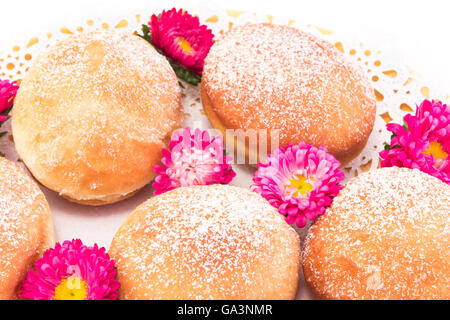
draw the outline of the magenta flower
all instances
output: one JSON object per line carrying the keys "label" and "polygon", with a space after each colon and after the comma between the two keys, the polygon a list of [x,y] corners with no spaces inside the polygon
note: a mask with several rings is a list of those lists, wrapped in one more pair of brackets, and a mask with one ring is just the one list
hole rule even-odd
{"label": "magenta flower", "polygon": [[82,244],[81,240],[77,239],[78,240],[66,241],[63,244],[57,243],[54,249],[50,249],[43,253],[43,257],[35,262],[34,268],[29,271],[25,280],[24,280],[20,294],[21,298],[37,300],[116,300],[119,294],[118,291],[120,286],[119,282],[115,279],[116,275],[115,263],[106,252],[105,248],[100,248],[95,244],[92,248]]}
{"label": "magenta flower", "polygon": [[5,121],[7,118],[7,113],[10,111],[8,110],[13,104],[13,102],[19,87],[16,83],[15,81],[11,82],[7,80],[0,80],[0,121]]}
{"label": "magenta flower", "polygon": [[213,43],[214,34],[205,25],[201,25],[198,18],[191,15],[187,12],[182,10],[177,11],[174,7],[172,10],[162,12],[159,16],[153,15],[149,24],[149,28],[151,32],[151,41],[153,45],[164,53],[168,57],[185,68],[193,72],[198,75],[202,74],[205,59]]}
{"label": "magenta flower", "polygon": [[424,100],[421,105],[417,107],[415,115],[407,114],[404,118],[404,127],[398,124],[392,123],[387,124],[387,129],[393,133],[390,144],[386,146],[386,150],[380,152],[380,157],[382,158],[381,167],[390,167],[394,166],[418,169],[435,177],[450,185],[450,107],[437,101],[432,101]]}
{"label": "magenta flower", "polygon": [[325,212],[326,207],[330,206],[333,199],[343,187],[340,183],[345,177],[343,171],[339,170],[340,162],[334,156],[328,153],[325,147],[315,147],[300,141],[299,145],[293,145],[278,148],[273,154],[269,155],[265,164],[260,163],[253,179],[254,183],[252,189],[268,200],[271,205],[278,209],[279,213],[285,216],[287,223],[291,224],[295,222],[298,227],[304,227],[308,219],[312,221]]}
{"label": "magenta flower", "polygon": [[155,179],[152,186],[155,190],[155,195],[163,193],[175,188],[196,185],[226,184],[230,183],[236,174],[231,168],[232,157],[224,155],[224,144],[221,137],[217,136],[210,139],[208,132],[196,128],[192,135],[190,128],[186,127],[184,130],[175,132],[169,144],[169,150],[165,149],[162,150],[163,157],[161,161],[163,165],[158,165],[154,166],[154,170],[158,175]]}

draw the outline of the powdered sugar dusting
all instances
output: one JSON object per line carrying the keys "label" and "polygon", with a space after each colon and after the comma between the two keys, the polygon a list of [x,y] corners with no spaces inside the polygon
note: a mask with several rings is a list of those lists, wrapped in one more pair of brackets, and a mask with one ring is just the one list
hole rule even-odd
{"label": "powdered sugar dusting", "polygon": [[44,245],[40,242],[44,239],[43,231],[48,220],[49,210],[42,193],[35,184],[18,165],[10,162],[4,158],[0,157],[0,267],[0,299],[6,299],[13,298],[15,293],[14,291],[15,287],[18,283],[14,283],[14,280],[19,281],[20,277],[24,277],[31,259],[39,254],[38,250]]}
{"label": "powdered sugar dusting", "polygon": [[306,239],[303,260],[305,277],[314,291],[324,298],[369,299],[450,299],[450,187],[437,179],[417,170],[393,167],[380,169],[366,173],[350,181],[335,199],[331,208],[312,226]]}
{"label": "powdered sugar dusting", "polygon": [[[100,198],[115,193],[108,188],[110,177],[128,177],[125,186],[118,186],[117,193],[131,192],[149,182],[151,167],[157,160],[168,136],[181,124],[181,92],[176,78],[166,59],[155,51],[147,42],[134,35],[112,31],[93,31],[72,36],[51,46],[37,57],[23,81],[15,102],[13,118],[13,128],[17,149],[26,164],[37,178],[56,191],[73,197]],[[50,185],[55,180],[66,181],[58,185]]]}
{"label": "powdered sugar dusting", "polygon": [[294,230],[284,222],[282,216],[260,196],[245,189],[221,185],[180,188],[151,199],[138,208],[114,238],[110,251],[116,260],[121,282],[126,283],[121,293],[124,299],[186,299],[263,298],[270,294],[274,297],[293,297],[292,286],[296,287],[299,259],[299,239]]}
{"label": "powdered sugar dusting", "polygon": [[[289,27],[270,24],[248,24],[233,28],[214,44],[206,60],[203,76],[203,83],[218,115],[227,126],[232,128],[257,129],[280,129],[281,145],[302,141],[317,145],[322,144],[327,145],[331,152],[351,147],[363,141],[371,133],[375,115],[375,99],[373,89],[359,68],[346,59],[337,49],[327,42],[307,33]],[[335,131],[340,132],[341,137],[336,137]]]}

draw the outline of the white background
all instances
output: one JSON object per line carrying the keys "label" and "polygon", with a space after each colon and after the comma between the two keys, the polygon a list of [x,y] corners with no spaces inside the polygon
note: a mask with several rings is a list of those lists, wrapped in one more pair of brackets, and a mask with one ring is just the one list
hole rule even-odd
{"label": "white background", "polygon": [[[0,54],[11,51],[14,45],[25,42],[38,34],[53,32],[61,27],[69,25],[84,25],[88,19],[102,18],[109,20],[139,14],[150,16],[154,7],[169,9],[173,7],[182,7],[194,14],[199,8],[206,7],[212,12],[221,12],[225,9],[241,10],[282,17],[295,20],[301,25],[309,24],[336,31],[348,39],[352,39],[363,42],[365,47],[382,51],[385,56],[392,56],[392,60],[408,66],[421,75],[424,83],[431,87],[450,94],[450,15],[449,0],[405,1],[395,0],[359,1],[353,0],[303,1],[271,0],[250,1],[240,0],[204,0],[186,1],[140,0],[0,0]],[[81,238],[87,244],[97,243],[108,248],[113,235],[131,211],[151,196],[153,190],[148,186],[134,197],[110,206],[98,207],[83,206],[72,204],[45,188],[41,187],[50,204],[58,240]],[[241,186],[248,186],[251,173],[240,168],[241,180],[237,179],[232,183]],[[308,299],[313,297],[301,279],[297,298]]]}
{"label": "white background", "polygon": [[450,92],[450,1],[446,0],[409,1],[403,0],[308,0],[292,1],[284,0],[229,0],[223,1],[215,0],[173,1],[151,0],[8,0],[1,0],[0,5],[0,51],[8,49],[19,41],[28,39],[38,31],[50,31],[64,25],[67,21],[84,23],[87,18],[107,16],[120,17],[120,15],[145,12],[156,4],[162,8],[183,7],[193,12],[199,7],[207,7],[220,9],[233,9],[275,15],[282,15],[295,20],[301,20],[326,28],[344,30],[348,36],[362,41],[370,47],[371,39],[383,39],[382,48],[377,40],[377,49],[397,57],[394,61],[402,61],[421,75],[430,86],[442,88],[445,92]]}

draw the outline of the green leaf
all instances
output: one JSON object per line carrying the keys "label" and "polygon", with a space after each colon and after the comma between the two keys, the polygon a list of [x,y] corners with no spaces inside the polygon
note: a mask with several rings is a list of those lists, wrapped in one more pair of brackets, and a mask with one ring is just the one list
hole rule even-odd
{"label": "green leaf", "polygon": [[398,148],[402,148],[401,147],[400,145],[395,145],[391,147],[389,144],[387,144],[384,146],[384,150],[390,150]]}
{"label": "green leaf", "polygon": [[192,85],[197,86],[201,81],[201,76],[196,74],[195,73],[191,71],[186,69],[171,59],[167,57],[166,57],[168,60],[178,78]]}
{"label": "green leaf", "polygon": [[391,140],[397,136],[395,133],[392,133],[391,138]]}
{"label": "green leaf", "polygon": [[[6,119],[5,120],[0,122],[0,128],[10,117],[10,115],[9,114],[12,109],[13,106],[11,106],[11,107],[7,109],[0,113],[0,115],[6,116]],[[7,132],[0,132],[0,138],[4,136]]]}
{"label": "green leaf", "polygon": [[[399,145],[395,145],[392,147],[391,148],[389,144],[388,144],[384,146],[384,150],[388,150],[397,148],[401,148],[401,146]],[[403,122],[403,128],[408,131],[408,126],[406,122],[404,120]],[[391,140],[397,136],[395,133],[392,133],[391,138]]]}
{"label": "green leaf", "polygon": [[[142,28],[142,34],[136,33],[136,35],[150,43],[159,53],[165,56],[178,78],[192,85],[197,86],[201,81],[201,76],[183,67],[175,61],[164,55],[164,53],[153,45],[151,32],[149,26],[143,23]],[[184,88],[182,84],[180,82],[180,87]]]}
{"label": "green leaf", "polygon": [[142,27],[142,35],[138,33],[136,35],[149,42],[150,43],[152,42],[152,38],[150,30],[148,26],[149,25],[143,24]]}
{"label": "green leaf", "polygon": [[4,110],[4,111],[0,113],[0,115],[8,116],[10,112],[12,109],[13,105],[10,106],[12,107],[8,107],[10,108]]}
{"label": "green leaf", "polygon": [[409,132],[408,126],[406,122],[407,121],[403,121],[403,126],[407,132],[408,130]]}

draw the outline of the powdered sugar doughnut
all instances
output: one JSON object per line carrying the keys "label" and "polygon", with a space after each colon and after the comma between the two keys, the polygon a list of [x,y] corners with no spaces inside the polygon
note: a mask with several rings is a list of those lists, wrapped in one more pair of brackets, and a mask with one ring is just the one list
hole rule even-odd
{"label": "powdered sugar doughnut", "polygon": [[[302,141],[318,146],[323,145],[339,160],[344,163],[355,157],[364,147],[372,130],[376,112],[376,102],[373,88],[360,69],[347,60],[333,45],[310,34],[290,27],[265,23],[237,26],[227,33],[213,45],[206,59],[202,79],[202,100],[205,111],[214,127],[221,130],[226,137],[225,129],[269,129],[268,145],[275,129],[279,130],[279,140],[281,147]],[[254,156],[256,149],[238,139],[238,150]]]}
{"label": "powdered sugar doughnut", "polygon": [[319,297],[329,299],[450,299],[450,186],[420,171],[410,169],[393,167],[380,169],[366,173],[351,180],[335,199],[331,207],[310,229],[305,244],[303,255],[303,269],[306,280],[310,287]]}
{"label": "powdered sugar doughnut", "polygon": [[16,98],[12,118],[12,125],[15,143],[18,153],[32,173],[42,184],[75,202],[94,205],[110,203],[129,197],[152,180],[155,175],[151,167],[160,161],[162,147],[166,146],[172,132],[182,124],[181,92],[175,75],[166,59],[144,40],[134,35],[110,31],[93,31],[74,35],[51,46],[36,58],[22,82]]}
{"label": "powdered sugar doughnut", "polygon": [[18,165],[0,157],[0,300],[11,299],[17,299],[22,281],[24,280],[28,271],[34,262],[43,252],[54,244],[55,239],[52,220],[48,204],[43,194],[36,184]]}
{"label": "powdered sugar doughnut", "polygon": [[300,261],[300,240],[295,230],[286,223],[281,215],[265,200],[257,194],[241,188],[224,185],[211,185],[180,188],[152,198],[137,208],[129,217],[114,238],[109,252],[115,260],[118,271],[118,278],[121,283],[120,295],[122,299],[293,299],[296,293]]}

